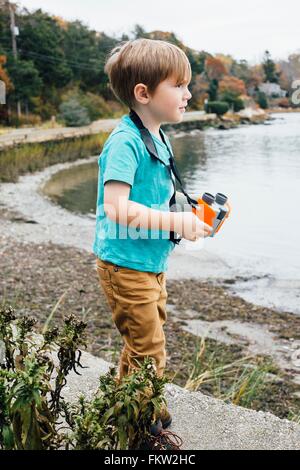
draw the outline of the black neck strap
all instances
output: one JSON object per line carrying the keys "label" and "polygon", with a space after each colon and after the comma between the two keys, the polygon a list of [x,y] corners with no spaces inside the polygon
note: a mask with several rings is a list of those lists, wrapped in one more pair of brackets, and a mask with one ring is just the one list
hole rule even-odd
{"label": "black neck strap", "polygon": [[[181,191],[186,197],[189,204],[193,207],[197,206],[197,201],[191,198],[184,189],[175,161],[174,157],[166,141],[161,128],[159,130],[160,135],[163,142],[166,146],[169,154],[169,165],[166,165],[164,161],[160,159],[154,142],[150,132],[144,125],[137,113],[132,109],[130,109],[129,116],[133,122],[139,130],[143,141],[148,151],[151,156],[157,159],[167,166],[173,185],[174,192],[169,202],[170,211],[177,211],[176,200],[176,183],[172,176],[173,173],[180,186]],[[170,231],[170,240],[175,244],[179,244],[182,238],[177,235],[174,231]]]}
{"label": "black neck strap", "polygon": [[[132,109],[130,109],[129,116],[139,130],[141,134],[142,139],[148,151],[151,155],[159,160],[165,164],[165,162],[160,159],[156,149],[156,147],[150,132],[144,125],[137,113]],[[191,198],[185,190],[177,167],[176,165],[174,156],[171,151],[169,146],[166,142],[161,128],[160,127],[159,132],[163,142],[166,146],[169,154],[169,160],[170,164],[169,167],[170,173],[173,173],[180,186],[181,191],[186,197],[189,204],[193,207],[197,206],[198,202],[195,199]],[[176,186],[175,188],[175,194],[176,192]]]}

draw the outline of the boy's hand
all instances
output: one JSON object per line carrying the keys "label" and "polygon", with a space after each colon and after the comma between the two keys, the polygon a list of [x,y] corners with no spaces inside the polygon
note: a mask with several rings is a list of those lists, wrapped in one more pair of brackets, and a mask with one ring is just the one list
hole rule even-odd
{"label": "boy's hand", "polygon": [[174,214],[175,218],[174,219],[174,231],[179,234],[179,236],[186,239],[190,241],[195,241],[201,237],[204,238],[210,235],[212,231],[212,227],[207,224],[199,219],[193,212],[179,212]]}

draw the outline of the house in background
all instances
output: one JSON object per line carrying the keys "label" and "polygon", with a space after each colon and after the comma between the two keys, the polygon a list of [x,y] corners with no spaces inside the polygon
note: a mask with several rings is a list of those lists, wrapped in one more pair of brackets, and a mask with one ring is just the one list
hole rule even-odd
{"label": "house in background", "polygon": [[276,98],[280,98],[285,97],[287,93],[285,90],[281,89],[280,85],[276,83],[266,82],[264,83],[263,83],[258,87],[260,91],[266,94],[266,96]]}

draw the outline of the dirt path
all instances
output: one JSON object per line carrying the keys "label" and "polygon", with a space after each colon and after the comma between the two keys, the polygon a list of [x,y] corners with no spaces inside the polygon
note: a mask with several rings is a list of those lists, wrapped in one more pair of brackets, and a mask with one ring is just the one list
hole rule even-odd
{"label": "dirt path", "polygon": [[[51,129],[29,128],[14,129],[14,130],[6,132],[0,135],[0,150],[17,144],[32,143],[63,139],[73,137],[83,137],[81,136],[96,134],[102,131],[105,132],[111,132],[121,119],[101,119],[87,126],[77,127],[60,127]],[[183,116],[183,120],[209,120],[211,115],[205,114],[200,111],[198,112],[188,112]]]}

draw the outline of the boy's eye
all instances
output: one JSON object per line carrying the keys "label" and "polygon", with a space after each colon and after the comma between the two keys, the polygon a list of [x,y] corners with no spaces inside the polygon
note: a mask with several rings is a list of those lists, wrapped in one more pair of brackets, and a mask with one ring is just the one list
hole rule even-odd
{"label": "boy's eye", "polygon": [[176,87],[186,86],[187,88],[188,84],[189,83],[183,82],[178,84],[177,83]]}

